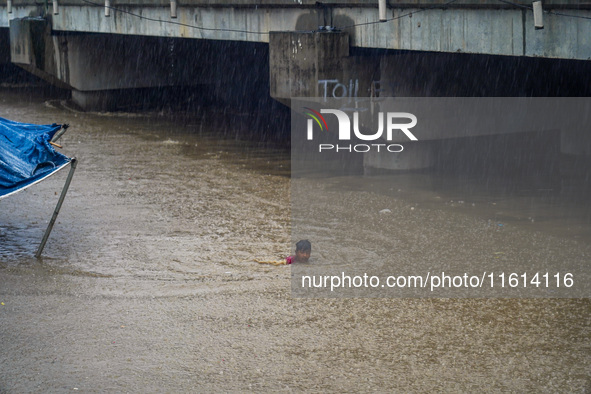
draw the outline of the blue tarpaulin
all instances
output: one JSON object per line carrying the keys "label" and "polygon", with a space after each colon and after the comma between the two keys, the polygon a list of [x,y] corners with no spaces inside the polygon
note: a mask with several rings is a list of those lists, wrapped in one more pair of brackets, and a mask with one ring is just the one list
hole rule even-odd
{"label": "blue tarpaulin", "polygon": [[55,124],[45,125],[27,124],[0,118],[0,199],[15,193],[43,180],[68,165],[71,159],[55,150],[50,142],[54,135],[61,129],[62,125]]}

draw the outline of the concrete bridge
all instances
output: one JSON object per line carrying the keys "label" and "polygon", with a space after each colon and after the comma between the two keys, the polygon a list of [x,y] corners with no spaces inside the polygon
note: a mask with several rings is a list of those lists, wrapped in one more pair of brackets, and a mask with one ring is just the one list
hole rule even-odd
{"label": "concrete bridge", "polygon": [[[589,95],[589,77],[591,53],[591,1],[544,0],[541,10],[528,0],[387,0],[380,6],[379,1],[339,0],[232,0],[146,0],[0,0],[0,56],[53,84],[71,90],[73,100],[85,109],[110,109],[123,102],[124,93],[136,89],[176,87],[200,87],[222,100],[240,100],[256,107],[270,97],[289,106],[290,97],[403,96],[530,96]],[[566,144],[591,155],[591,141],[579,133]]]}

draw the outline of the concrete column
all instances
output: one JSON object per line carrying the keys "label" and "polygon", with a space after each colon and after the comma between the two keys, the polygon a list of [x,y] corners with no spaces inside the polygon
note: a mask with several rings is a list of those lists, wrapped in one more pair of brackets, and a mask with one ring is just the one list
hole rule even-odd
{"label": "concrete column", "polygon": [[139,37],[95,34],[53,35],[50,19],[34,18],[24,18],[10,20],[10,37],[11,59],[13,63],[59,87],[72,90],[74,101],[85,110],[102,110],[113,108],[118,103],[110,102],[122,97],[117,93],[121,90],[178,86],[191,86],[213,82],[212,73],[216,73],[215,67],[195,65],[195,59],[198,58],[190,45],[177,45],[169,39],[157,37]]}
{"label": "concrete column", "polygon": [[338,99],[350,102],[359,97],[369,97],[375,80],[379,78],[379,59],[371,56],[350,56],[349,33],[324,31],[322,32],[271,32],[269,40],[270,89],[271,97],[289,106],[291,97],[319,97],[327,99]]}
{"label": "concrete column", "polygon": [[322,90],[319,84],[319,80],[343,80],[344,69],[342,65],[343,59],[349,55],[349,37],[347,33],[339,32],[271,32],[269,39],[270,77],[270,96],[288,105],[290,97],[321,97]]}

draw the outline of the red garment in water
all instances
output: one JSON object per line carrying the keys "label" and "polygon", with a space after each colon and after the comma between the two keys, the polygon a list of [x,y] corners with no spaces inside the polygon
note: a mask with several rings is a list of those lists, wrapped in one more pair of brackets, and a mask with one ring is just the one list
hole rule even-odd
{"label": "red garment in water", "polygon": [[286,264],[291,264],[296,261],[296,256],[290,256],[286,257]]}

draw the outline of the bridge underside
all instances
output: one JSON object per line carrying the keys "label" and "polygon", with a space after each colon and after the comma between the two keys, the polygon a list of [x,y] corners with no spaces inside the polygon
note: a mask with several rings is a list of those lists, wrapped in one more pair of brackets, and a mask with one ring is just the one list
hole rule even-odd
{"label": "bridge underside", "polygon": [[[299,0],[290,4],[284,1],[223,1],[187,0],[177,7],[174,19],[171,14],[171,1],[118,1],[107,11],[101,2],[90,2],[81,0],[55,1],[57,14],[50,10],[53,31],[97,33],[258,42],[269,42],[269,32],[278,31],[311,32],[327,26],[349,34],[351,47],[440,52],[557,58],[585,60],[591,59],[591,1],[570,2],[562,0],[544,0],[543,29],[536,29],[531,1],[502,2],[493,0],[458,0],[454,1],[432,0],[418,0],[393,4],[385,10],[386,22],[380,23],[377,2],[362,2],[351,0],[317,2],[309,0]],[[0,26],[8,27],[9,19],[43,15],[46,11],[39,5],[26,5],[27,1],[14,2],[10,15],[0,1]]]}
{"label": "bridge underside", "polygon": [[[73,100],[84,109],[114,110],[152,100],[203,103],[204,99],[228,103],[242,111],[251,112],[273,108],[275,100],[289,106],[291,97],[418,96],[590,96],[591,81],[591,24],[587,19],[564,16],[570,14],[591,18],[589,9],[558,9],[562,15],[545,15],[544,28],[536,31],[531,10],[506,7],[420,8],[415,7],[389,8],[387,23],[377,23],[377,7],[351,6],[352,0],[336,5],[319,7],[305,0],[300,7],[267,6],[259,9],[246,0],[242,7],[187,5],[177,8],[177,18],[171,19],[169,5],[120,5],[106,17],[104,7],[85,7],[78,1],[60,2],[58,14],[45,16],[45,9],[37,6],[15,6],[9,21],[0,4],[0,26],[9,26],[10,36],[10,61],[57,86],[71,90]],[[591,155],[591,139],[578,131],[561,133],[560,152]],[[6,63],[7,44],[3,44],[0,53]],[[336,30],[319,30],[319,26],[343,27]]]}

